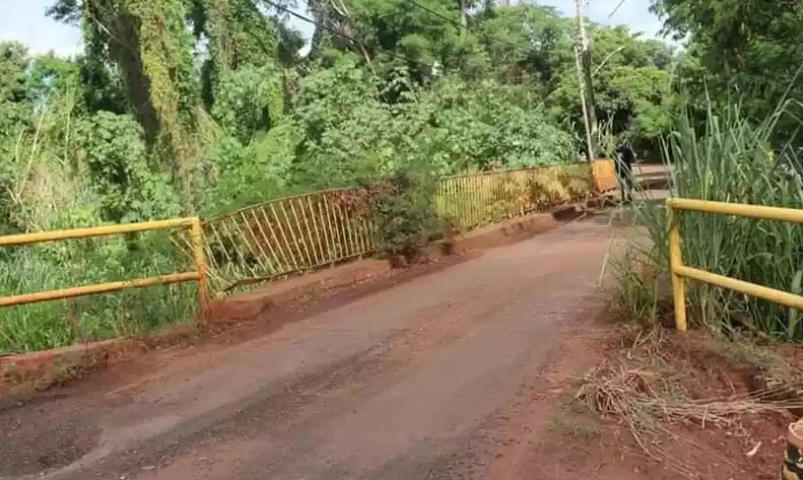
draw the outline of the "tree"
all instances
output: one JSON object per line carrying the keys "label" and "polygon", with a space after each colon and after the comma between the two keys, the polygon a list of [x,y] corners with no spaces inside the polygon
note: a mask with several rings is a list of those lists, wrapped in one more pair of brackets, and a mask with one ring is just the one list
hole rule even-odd
{"label": "tree", "polygon": [[[644,41],[624,27],[606,27],[592,24],[590,28],[593,40],[592,74],[594,83],[594,98],[597,117],[609,127],[605,130],[616,137],[627,136],[641,153],[657,152],[660,138],[668,132],[672,125],[671,116],[674,107],[670,74],[666,69],[674,55],[666,45],[652,40]],[[567,121],[574,126],[579,137],[582,123],[582,106],[577,93],[578,89],[576,72],[566,64],[556,78],[556,85],[547,98],[547,103],[554,121]],[[603,150],[608,150],[612,141],[607,141],[608,146]],[[603,151],[609,156],[612,151]]]}
{"label": "tree", "polygon": [[495,9],[485,14],[477,28],[484,47],[492,60],[494,69],[504,80],[522,83],[532,82],[538,85],[542,97],[555,88],[558,73],[573,61],[572,22],[567,19],[559,18],[554,8],[526,5],[520,5],[511,8]]}
{"label": "tree", "polygon": [[692,92],[683,92],[691,96],[711,98],[715,101],[740,102],[743,114],[761,120],[774,111],[785,100],[791,101],[792,115],[781,119],[777,132],[779,136],[788,139],[794,136],[798,129],[799,104],[803,98],[803,84],[798,79],[803,60],[803,52],[797,39],[800,25],[803,20],[803,5],[799,2],[785,2],[769,0],[708,0],[697,2],[689,2],[678,0],[653,0],[652,10],[664,19],[664,29],[674,34],[677,39],[688,37],[688,52],[681,67],[682,84],[686,89],[693,88]]}

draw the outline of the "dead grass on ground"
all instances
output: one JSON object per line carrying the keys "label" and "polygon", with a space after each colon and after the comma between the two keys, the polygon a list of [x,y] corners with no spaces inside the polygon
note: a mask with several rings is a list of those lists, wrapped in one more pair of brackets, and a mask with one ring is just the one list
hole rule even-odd
{"label": "dead grass on ground", "polygon": [[693,333],[679,334],[660,327],[648,331],[638,330],[624,336],[622,346],[585,377],[574,399],[631,433],[636,453],[681,477],[694,479],[715,478],[737,479],[777,478],[783,455],[783,437],[787,424],[803,413],[803,384],[798,353],[782,345],[760,345],[745,338],[734,341],[716,340]]}

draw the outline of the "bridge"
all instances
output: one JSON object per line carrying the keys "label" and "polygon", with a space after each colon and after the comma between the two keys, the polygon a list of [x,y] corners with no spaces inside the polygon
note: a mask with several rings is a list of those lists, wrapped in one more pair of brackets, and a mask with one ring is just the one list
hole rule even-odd
{"label": "bridge", "polygon": [[[545,438],[552,412],[560,406],[567,378],[579,376],[598,361],[598,344],[606,339],[595,321],[604,313],[604,298],[599,289],[601,265],[611,245],[612,226],[606,213],[585,216],[523,241],[382,277],[317,301],[308,311],[287,312],[267,305],[261,315],[265,320],[190,347],[162,348],[61,389],[0,404],[0,478],[174,480],[346,479],[351,480],[580,478],[583,472],[547,471]],[[608,471],[602,466],[594,478],[642,478],[632,472]]]}

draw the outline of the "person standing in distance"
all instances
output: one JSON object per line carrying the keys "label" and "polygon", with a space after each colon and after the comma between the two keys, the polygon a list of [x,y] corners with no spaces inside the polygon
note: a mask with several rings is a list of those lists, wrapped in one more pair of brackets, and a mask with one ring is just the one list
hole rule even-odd
{"label": "person standing in distance", "polygon": [[617,179],[619,184],[623,204],[632,202],[632,193],[633,185],[632,166],[635,161],[635,154],[628,144],[623,142],[616,148],[615,155],[615,163]]}

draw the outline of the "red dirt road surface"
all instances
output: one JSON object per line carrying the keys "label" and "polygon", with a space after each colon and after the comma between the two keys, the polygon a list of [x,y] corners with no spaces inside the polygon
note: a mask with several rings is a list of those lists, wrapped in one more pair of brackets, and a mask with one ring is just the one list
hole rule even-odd
{"label": "red dirt road surface", "polygon": [[[478,257],[286,325],[268,334],[237,345],[185,348],[148,372],[131,372],[113,382],[104,374],[64,389],[23,400],[0,401],[0,478],[176,480],[286,480],[541,479],[585,478],[582,472],[539,470],[536,448],[551,411],[544,400],[561,393],[562,375],[579,375],[593,363],[594,339],[579,339],[602,309],[596,286],[610,237],[605,218],[577,221],[528,241],[488,251]],[[598,471],[595,478],[629,478]]]}

